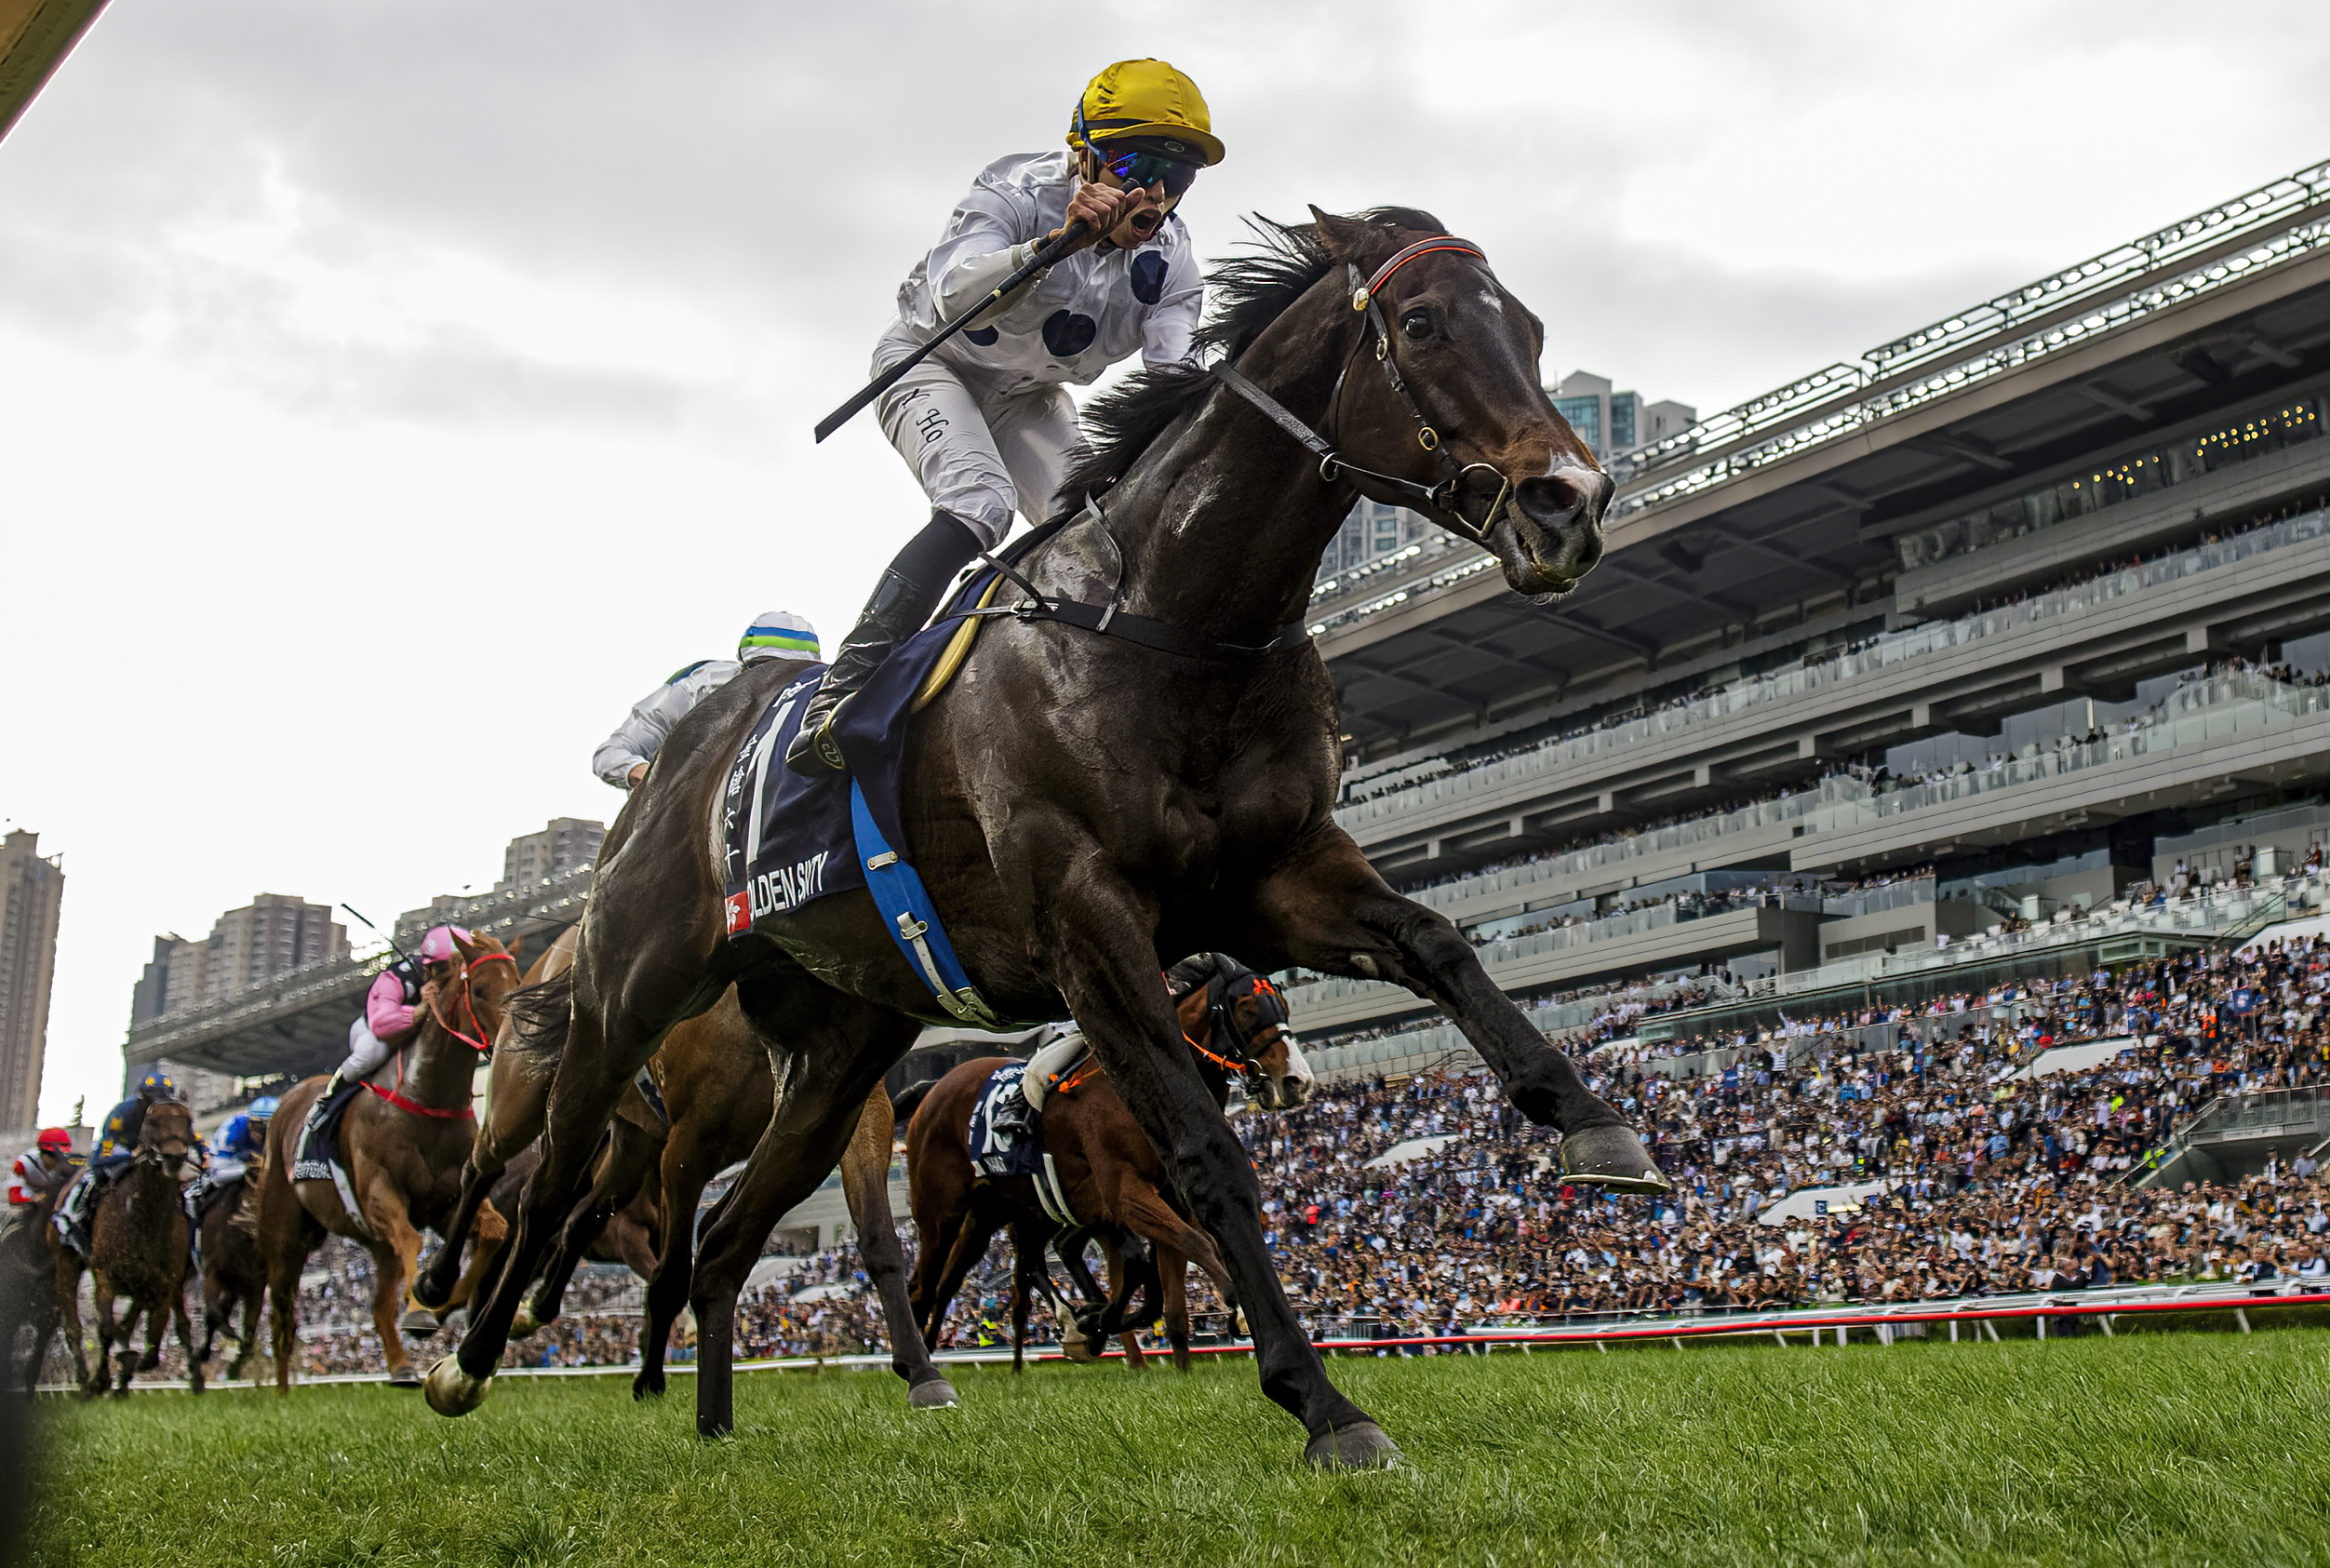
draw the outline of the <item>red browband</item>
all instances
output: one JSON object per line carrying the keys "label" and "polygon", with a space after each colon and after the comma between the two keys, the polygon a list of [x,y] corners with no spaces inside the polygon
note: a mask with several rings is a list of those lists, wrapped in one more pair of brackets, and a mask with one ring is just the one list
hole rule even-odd
{"label": "red browband", "polygon": [[1353,304],[1355,310],[1364,310],[1371,300],[1396,272],[1411,261],[1426,255],[1441,252],[1456,253],[1485,261],[1485,253],[1470,242],[1450,235],[1440,235],[1415,243],[1399,251],[1379,267],[1361,288],[1355,293]]}

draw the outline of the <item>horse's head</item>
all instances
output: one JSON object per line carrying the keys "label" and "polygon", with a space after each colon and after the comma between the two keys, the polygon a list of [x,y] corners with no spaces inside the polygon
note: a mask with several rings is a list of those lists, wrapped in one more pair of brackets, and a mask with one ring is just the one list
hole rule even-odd
{"label": "horse's head", "polygon": [[161,1167],[173,1179],[183,1179],[191,1160],[194,1140],[192,1112],[186,1106],[170,1101],[150,1105],[141,1124],[136,1159]]}
{"label": "horse's head", "polygon": [[1243,1075],[1251,1098],[1264,1109],[1292,1108],[1308,1101],[1316,1082],[1291,1027],[1284,996],[1265,978],[1222,956],[1203,956],[1212,959],[1210,976],[1177,998],[1176,1007],[1185,1036],[1200,1053]]}
{"label": "horse's head", "polygon": [[[1355,346],[1342,371],[1330,417],[1331,438],[1351,462],[1437,489],[1434,503],[1416,507],[1445,528],[1482,543],[1494,554],[1511,588],[1545,604],[1568,594],[1601,556],[1601,519],[1614,488],[1592,453],[1553,407],[1540,381],[1543,324],[1501,285],[1479,253],[1464,242],[1399,259],[1412,247],[1447,235],[1435,218],[1414,209],[1383,208],[1349,219],[1314,210],[1319,235],[1345,267],[1329,277],[1359,320]],[[1376,498],[1413,506],[1414,498],[1391,492]]]}
{"label": "horse's head", "polygon": [[487,1055],[504,1025],[506,998],[522,985],[519,954],[490,936],[461,937],[453,937],[456,958],[430,964],[428,977],[436,983],[436,1020],[445,1030]]}

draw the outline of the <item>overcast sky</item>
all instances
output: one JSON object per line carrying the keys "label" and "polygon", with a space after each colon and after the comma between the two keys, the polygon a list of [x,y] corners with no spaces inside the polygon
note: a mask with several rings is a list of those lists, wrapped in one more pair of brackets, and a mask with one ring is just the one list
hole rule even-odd
{"label": "overcast sky", "polygon": [[1207,255],[1235,244],[1240,213],[1419,204],[1473,240],[1548,325],[1547,380],[1582,367],[1708,412],[2330,154],[2330,29],[2318,0],[2215,11],[2185,5],[1388,4],[802,5],[584,0],[116,0],[0,150],[0,815],[62,854],[68,878],[42,1106],[50,1119],[116,1094],[131,985],[157,931],[204,935],[218,913],[268,891],[389,913],[497,878],[504,840],[559,814],[611,819],[619,798],[588,772],[591,748],[672,667],[726,650],[755,610],[797,609],[832,642],[926,507],[867,417],[820,449],[810,427],[859,384],[897,283],[984,162],[1056,145],[1083,79],[1113,58],[1162,54],[1200,83],[1230,154],[1183,209]]}

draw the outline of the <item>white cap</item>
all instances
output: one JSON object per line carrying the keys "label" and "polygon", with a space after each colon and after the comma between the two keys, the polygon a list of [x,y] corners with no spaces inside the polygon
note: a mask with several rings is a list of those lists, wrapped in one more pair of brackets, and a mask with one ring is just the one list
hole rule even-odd
{"label": "white cap", "polygon": [[738,652],[739,661],[749,663],[762,659],[781,658],[815,662],[822,658],[821,644],[814,629],[804,617],[777,609],[757,615],[740,639]]}

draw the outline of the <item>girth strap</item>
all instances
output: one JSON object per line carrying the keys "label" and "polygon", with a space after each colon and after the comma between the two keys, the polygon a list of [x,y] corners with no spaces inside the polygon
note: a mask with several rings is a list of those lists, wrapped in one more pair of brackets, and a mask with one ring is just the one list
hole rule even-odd
{"label": "girth strap", "polygon": [[1196,659],[1228,659],[1259,657],[1306,640],[1307,630],[1300,621],[1279,627],[1268,640],[1259,645],[1236,644],[1192,634],[1158,620],[1083,601],[1051,596],[993,609],[983,613],[1012,615],[1018,619],[1056,621],[1101,635],[1111,636],[1172,655]]}

